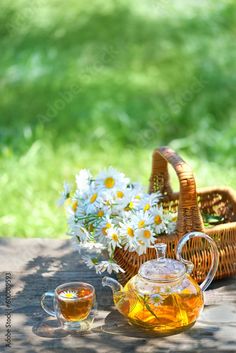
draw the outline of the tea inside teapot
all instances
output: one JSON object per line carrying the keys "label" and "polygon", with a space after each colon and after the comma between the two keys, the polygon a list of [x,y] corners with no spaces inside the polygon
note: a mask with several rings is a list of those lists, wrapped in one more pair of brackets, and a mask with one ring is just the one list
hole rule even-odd
{"label": "tea inside teapot", "polygon": [[[200,287],[189,275],[194,266],[191,262],[181,259],[181,261],[165,258],[166,244],[156,244],[157,254],[157,259],[145,262],[140,268],[139,272],[123,287],[117,281],[112,278],[104,277],[102,282],[104,286],[112,287],[114,303],[121,314],[128,318],[130,322],[142,328],[154,331],[161,334],[173,334],[186,329],[194,324],[204,306],[203,293],[201,287],[205,287],[209,284],[213,277],[217,267],[218,259],[217,249],[211,239],[210,243],[213,248],[214,255],[209,275]],[[208,236],[202,233],[193,232],[186,235],[179,243],[182,249],[185,240],[193,236],[205,237],[208,241]],[[177,254],[180,258],[177,248]]]}
{"label": "tea inside teapot", "polygon": [[117,285],[114,287],[113,281],[105,277],[102,284],[111,286],[113,289],[113,297],[116,307],[122,315],[128,318],[130,322],[143,328],[164,333],[172,332],[181,330],[193,324],[198,316],[203,306],[203,296],[200,288],[185,271],[185,266],[181,263],[177,261],[169,259],[160,258],[157,260],[152,260],[147,262],[141,266],[139,273],[135,276],[123,287]]}

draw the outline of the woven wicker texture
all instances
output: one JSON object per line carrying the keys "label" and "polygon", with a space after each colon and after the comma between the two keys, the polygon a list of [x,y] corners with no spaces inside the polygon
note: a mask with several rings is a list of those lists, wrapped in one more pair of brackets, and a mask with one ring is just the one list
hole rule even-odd
{"label": "woven wicker texture", "polygon": [[[160,147],[154,151],[153,156],[152,172],[150,177],[149,192],[155,192],[159,189],[164,196],[163,203],[164,210],[178,211],[177,225],[175,234],[160,236],[157,239],[158,242],[163,242],[167,244],[167,257],[175,258],[176,247],[179,240],[183,235],[191,231],[200,231],[206,233],[216,242],[219,252],[220,259],[218,268],[215,279],[219,279],[236,274],[236,194],[231,188],[205,188],[197,191],[194,177],[191,169],[182,158],[177,155],[175,151],[167,147]],[[193,262],[194,266],[192,277],[199,283],[204,280],[210,267],[211,259],[211,253],[209,245],[205,240],[200,238],[190,240],[183,249],[182,253],[182,257]],[[146,254],[139,256],[135,252],[131,253],[122,249],[117,248],[115,252],[115,259],[118,263],[126,272],[120,275],[120,281],[124,284],[133,276],[137,273],[141,264],[150,259],[155,258],[156,254],[155,249],[148,249]],[[209,228],[204,226],[202,214],[214,215],[223,217],[224,223]],[[172,165],[178,177],[180,188],[178,193],[173,193],[170,183],[168,169],[168,163]]]}

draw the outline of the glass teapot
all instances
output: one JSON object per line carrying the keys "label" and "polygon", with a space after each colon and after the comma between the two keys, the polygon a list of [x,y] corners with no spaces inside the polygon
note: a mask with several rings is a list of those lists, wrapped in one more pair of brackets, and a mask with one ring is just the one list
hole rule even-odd
{"label": "glass teapot", "polygon": [[[165,257],[166,249],[166,244],[160,243],[155,244],[157,254],[157,258],[146,262],[140,267],[138,274],[131,278],[124,287],[115,279],[108,277],[104,277],[102,281],[103,286],[108,286],[112,288],[113,292],[113,299],[116,307],[121,314],[128,318],[130,323],[134,324],[144,329],[153,331],[162,335],[178,333],[192,326],[202,311],[204,304],[203,292],[211,283],[217,270],[219,257],[217,247],[214,241],[206,234],[199,232],[191,232],[182,237],[177,246],[176,256],[177,260],[170,259]],[[185,260],[181,257],[181,251],[186,242],[190,239],[199,237],[204,238],[210,243],[212,252],[212,260],[209,272],[205,280],[200,286],[194,281],[190,275],[194,267],[192,262]]]}

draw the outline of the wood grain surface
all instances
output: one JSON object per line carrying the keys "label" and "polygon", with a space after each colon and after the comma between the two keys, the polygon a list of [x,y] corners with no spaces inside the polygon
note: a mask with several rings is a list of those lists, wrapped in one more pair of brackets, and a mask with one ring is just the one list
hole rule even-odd
{"label": "wood grain surface", "polygon": [[[191,329],[180,334],[166,337],[157,337],[143,332],[129,325],[123,317],[114,309],[110,288],[103,288],[101,284],[101,276],[96,275],[94,271],[89,269],[80,263],[78,253],[73,250],[70,242],[66,240],[0,238],[0,327],[1,333],[0,352],[31,353],[36,352],[45,353],[49,352],[92,353],[111,353],[115,352],[130,353],[181,352],[236,352],[236,282],[234,277],[220,281],[214,282],[205,293],[205,308],[198,321]],[[48,316],[40,307],[40,298],[43,293],[54,288],[60,284],[68,281],[85,281],[94,285],[96,289],[98,305],[98,314],[91,332],[81,334],[77,333],[69,333],[62,330],[55,319]],[[11,347],[6,346],[6,332],[7,314],[10,310],[11,324]],[[7,308],[6,297],[6,276],[11,277],[11,299],[10,308]]]}

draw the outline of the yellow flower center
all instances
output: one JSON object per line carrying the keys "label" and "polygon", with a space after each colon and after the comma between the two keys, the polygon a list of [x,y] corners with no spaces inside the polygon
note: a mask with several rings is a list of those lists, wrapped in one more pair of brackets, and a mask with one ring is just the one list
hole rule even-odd
{"label": "yellow flower center", "polygon": [[107,177],[104,181],[104,186],[105,184],[106,188],[113,188],[113,187],[115,184],[115,180],[111,177]]}
{"label": "yellow flower center", "polygon": [[154,219],[155,224],[157,225],[161,224],[162,220],[160,216],[161,215],[156,215]]}
{"label": "yellow flower center", "polygon": [[94,229],[94,228],[93,224],[90,224],[88,228],[88,229],[91,233]]}
{"label": "yellow flower center", "polygon": [[90,203],[94,203],[96,201],[97,197],[97,193],[94,193],[90,198]]}
{"label": "yellow flower center", "polygon": [[141,245],[142,245],[146,244],[141,240],[140,240],[137,242]]}
{"label": "yellow flower center", "polygon": [[104,215],[104,211],[103,210],[99,210],[97,214],[98,217],[103,217]]}
{"label": "yellow flower center", "polygon": [[146,204],[144,207],[144,211],[146,211],[150,209],[150,204]]}
{"label": "yellow flower center", "polygon": [[107,234],[107,228],[105,226],[103,229],[102,227],[102,232],[105,237]]}
{"label": "yellow flower center", "polygon": [[124,197],[124,193],[121,191],[117,191],[117,193],[116,193],[118,198],[123,198]]}
{"label": "yellow flower center", "polygon": [[69,299],[74,297],[74,294],[72,293],[63,293],[63,296],[67,298],[69,298]]}
{"label": "yellow flower center", "polygon": [[116,242],[118,242],[118,235],[115,233],[112,234],[112,239]]}
{"label": "yellow flower center", "polygon": [[134,208],[134,203],[132,201],[123,209],[126,211],[128,211]]}
{"label": "yellow flower center", "polygon": [[127,228],[127,233],[130,237],[134,237],[134,232],[132,228],[130,227]]}
{"label": "yellow flower center", "polygon": [[148,239],[151,237],[151,232],[148,230],[144,230],[143,236]]}
{"label": "yellow flower center", "polygon": [[78,206],[78,201],[74,201],[72,205],[72,208],[74,212],[75,212]]}
{"label": "yellow flower center", "polygon": [[106,223],[105,227],[102,228],[102,232],[105,237],[107,234],[107,229],[111,228],[111,223]]}
{"label": "yellow flower center", "polygon": [[172,221],[175,222],[177,221],[177,216],[176,216],[172,218]]}
{"label": "yellow flower center", "polygon": [[145,223],[145,221],[144,220],[140,220],[138,223],[138,228],[140,228],[144,227]]}

